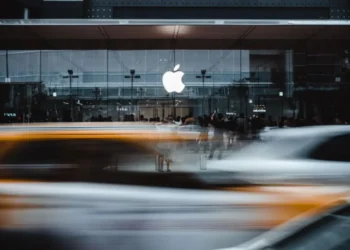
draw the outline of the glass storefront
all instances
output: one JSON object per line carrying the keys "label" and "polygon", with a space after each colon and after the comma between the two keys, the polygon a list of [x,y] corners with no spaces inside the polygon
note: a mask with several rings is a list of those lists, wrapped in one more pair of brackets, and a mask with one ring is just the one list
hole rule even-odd
{"label": "glass storefront", "polygon": [[[67,110],[73,109],[71,116],[76,121],[87,121],[97,116],[109,117],[113,120],[123,120],[125,115],[132,114],[137,118],[142,117],[148,119],[158,117],[162,119],[169,115],[176,116],[184,116],[191,114],[198,116],[214,112],[242,114],[252,117],[258,106],[267,111],[266,115],[276,117],[281,115],[281,107],[286,100],[292,96],[293,76],[293,59],[291,51],[267,50],[263,51],[251,50],[157,50],[122,51],[90,50],[58,51],[0,51],[0,83],[10,84],[9,97],[6,107],[20,113],[31,113],[35,103],[32,99],[38,92],[43,93],[41,106],[46,108],[48,113],[62,113]],[[177,63],[184,74],[183,80],[185,87],[181,93],[169,93],[163,88],[162,77],[165,72],[172,71]],[[74,78],[70,82],[68,70],[72,70]],[[130,71],[135,70],[135,76],[132,82]],[[204,80],[202,76],[202,70],[206,70]]]}

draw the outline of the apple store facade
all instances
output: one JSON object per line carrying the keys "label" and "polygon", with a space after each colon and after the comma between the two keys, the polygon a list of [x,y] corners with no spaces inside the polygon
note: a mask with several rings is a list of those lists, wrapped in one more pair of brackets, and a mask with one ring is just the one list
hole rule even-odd
{"label": "apple store facade", "polygon": [[251,117],[257,111],[276,118],[289,110],[283,110],[283,106],[293,94],[293,54],[291,50],[124,50],[19,50],[0,51],[0,82],[11,83],[9,102],[5,104],[7,109],[17,113],[30,113],[33,107],[32,97],[38,91],[44,95],[42,104],[49,114],[58,112],[63,116],[69,105],[73,106],[73,121],[88,121],[97,116],[109,117],[114,121],[123,120],[125,115],[132,114],[138,119],[165,118],[170,115],[182,117],[191,114],[198,116],[216,111],[223,113],[244,114]]}

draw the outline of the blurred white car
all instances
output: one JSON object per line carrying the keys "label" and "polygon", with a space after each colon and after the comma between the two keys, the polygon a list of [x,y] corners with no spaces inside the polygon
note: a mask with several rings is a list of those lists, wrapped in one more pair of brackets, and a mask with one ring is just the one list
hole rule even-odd
{"label": "blurred white car", "polygon": [[304,180],[308,181],[312,180],[321,181],[350,181],[350,126],[319,126],[317,127],[291,128],[271,130],[261,134],[261,141],[252,144],[238,151],[232,153],[222,160],[217,160],[209,161],[207,165],[210,170],[228,171],[237,173],[238,178],[247,179],[251,181],[265,182],[273,181]]}

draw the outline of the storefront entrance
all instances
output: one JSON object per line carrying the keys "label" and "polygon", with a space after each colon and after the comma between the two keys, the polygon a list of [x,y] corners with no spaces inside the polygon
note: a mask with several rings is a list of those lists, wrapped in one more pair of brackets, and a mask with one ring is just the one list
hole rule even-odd
{"label": "storefront entrance", "polygon": [[169,116],[178,117],[178,116],[183,117],[189,115],[191,111],[191,105],[190,100],[176,99],[168,98],[170,99],[150,100],[145,100],[139,101],[137,106],[138,112],[138,117],[143,116],[144,119],[150,119],[155,118],[164,119]]}

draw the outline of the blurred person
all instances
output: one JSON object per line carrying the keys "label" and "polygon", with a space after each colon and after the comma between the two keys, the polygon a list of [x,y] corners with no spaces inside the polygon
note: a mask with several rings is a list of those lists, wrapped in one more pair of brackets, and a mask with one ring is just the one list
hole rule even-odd
{"label": "blurred person", "polygon": [[254,116],[253,117],[251,120],[251,131],[253,139],[255,139],[259,129],[259,121],[260,123],[259,119],[261,119],[257,116],[258,117]]}
{"label": "blurred person", "polygon": [[286,119],[286,117],[282,116],[279,123],[279,127],[282,128],[284,127]]}
{"label": "blurred person", "polygon": [[196,123],[195,122],[195,121],[194,117],[191,116],[189,117],[185,120],[185,125],[188,125]]}
{"label": "blurred person", "polygon": [[210,159],[212,159],[215,151],[218,150],[218,159],[221,159],[222,157],[224,142],[224,133],[226,126],[225,121],[224,123],[224,118],[222,114],[218,114],[216,117],[216,112],[212,115],[211,120],[211,125],[213,126],[214,130],[214,134],[212,142],[211,147],[209,158]]}
{"label": "blurred person", "polygon": [[[157,146],[159,153],[157,163],[158,164],[157,168],[159,172],[164,172],[164,163],[165,163],[167,168],[166,170],[167,172],[171,172],[170,167],[171,162],[173,162],[172,159],[171,154],[175,147],[175,142],[173,141],[167,141],[165,142],[159,142]],[[166,120],[162,120],[162,124],[166,126],[169,125],[173,124],[173,120],[172,116],[169,116]],[[174,132],[177,130],[173,129]]]}
{"label": "blurred person", "polygon": [[30,123],[31,121],[31,113],[30,112],[26,114],[25,117],[25,121],[26,123]]}
{"label": "blurred person", "polygon": [[296,120],[296,127],[300,127],[305,126],[305,120],[301,117],[297,117]]}
{"label": "blurred person", "polygon": [[228,145],[229,147],[233,146],[234,142],[235,133],[236,129],[236,123],[234,119],[233,120],[233,116],[229,116],[231,117],[228,117],[227,125],[228,133]]}
{"label": "blurred person", "polygon": [[338,125],[343,124],[344,124],[337,115],[334,120],[334,124]]}
{"label": "blurred person", "polygon": [[181,118],[181,124],[184,125],[187,118],[187,116],[185,116]]}
{"label": "blurred person", "polygon": [[277,125],[276,121],[273,120],[272,116],[268,116],[267,125],[267,126],[272,127],[276,127]]}
{"label": "blurred person", "polygon": [[246,129],[247,123],[244,117],[244,115],[242,112],[239,117],[236,119],[237,129],[238,135],[241,140],[244,136],[246,132]]}
{"label": "blurred person", "polygon": [[311,125],[321,125],[322,124],[322,120],[320,116],[317,115],[313,117],[311,121]]}
{"label": "blurred person", "polygon": [[198,143],[198,148],[203,150],[204,153],[206,153],[209,147],[209,124],[208,117],[206,116],[202,117],[199,117],[198,120],[200,127],[200,133]]}
{"label": "blurred person", "polygon": [[202,116],[198,116],[196,120],[198,125],[199,125],[200,129],[199,127],[199,134],[197,138],[196,139],[195,152],[199,152],[200,151],[201,141],[202,132],[203,118]]}
{"label": "blurred person", "polygon": [[254,139],[259,140],[260,140],[260,134],[266,126],[267,121],[266,120],[264,117],[260,116],[258,116],[257,128],[257,132],[254,138]]}
{"label": "blurred person", "polygon": [[173,123],[179,126],[183,124],[182,123],[181,120],[174,120]]}
{"label": "blurred person", "polygon": [[285,123],[285,127],[295,127],[296,126],[295,121],[293,117],[288,117],[290,118],[286,119]]}
{"label": "blurred person", "polygon": [[159,154],[158,159],[158,171],[160,172],[164,172],[164,162],[166,163],[167,169],[166,171],[169,172],[171,172],[170,168],[171,158],[170,156],[171,150],[169,146],[164,146],[164,144],[163,143],[162,153]]}

